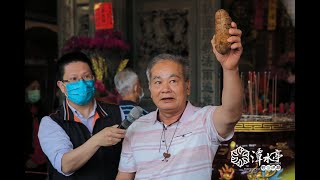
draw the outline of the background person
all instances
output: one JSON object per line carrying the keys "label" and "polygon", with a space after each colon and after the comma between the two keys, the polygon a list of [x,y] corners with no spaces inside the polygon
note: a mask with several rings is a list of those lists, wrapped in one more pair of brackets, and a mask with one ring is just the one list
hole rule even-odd
{"label": "background person", "polygon": [[[37,134],[38,134],[39,126],[41,118],[47,114],[47,110],[41,100],[41,88],[40,81],[34,78],[32,78],[25,81],[25,93],[24,116],[24,139],[25,137],[24,144],[25,142],[24,149],[25,169],[29,171],[40,172],[47,172],[47,159],[40,146],[39,140]],[[30,174],[27,176],[31,176],[35,177],[35,174]]]}
{"label": "background person", "polygon": [[[141,84],[137,74],[133,71],[127,68],[117,73],[114,78],[114,82],[117,90],[121,96],[121,99],[119,104],[121,108],[125,115],[125,119],[127,116],[134,106],[137,106],[140,102],[144,95],[143,89],[141,86]],[[142,115],[146,115],[148,112],[144,109]]]}

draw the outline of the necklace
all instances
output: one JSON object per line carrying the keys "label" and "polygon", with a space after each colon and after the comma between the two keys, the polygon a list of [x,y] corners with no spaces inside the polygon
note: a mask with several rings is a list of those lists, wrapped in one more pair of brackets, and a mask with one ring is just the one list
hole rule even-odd
{"label": "necklace", "polygon": [[163,125],[163,129],[160,141],[160,146],[159,151],[160,153],[161,143],[162,137],[164,137],[164,139],[166,150],[163,154],[164,158],[162,161],[166,161],[167,162],[171,155],[169,152],[170,147],[176,132],[179,124],[180,122],[179,120],[181,119],[179,118],[174,132],[169,144],[169,146],[167,146],[166,139],[166,137],[165,132],[167,128],[166,128],[164,124]]}
{"label": "necklace", "polygon": [[[160,140],[159,152],[160,152],[161,146],[162,137],[164,137],[165,147],[166,147],[165,150],[166,150],[163,154],[164,159],[162,161],[168,162],[168,158],[170,158],[171,154],[169,152],[170,147],[176,132],[179,124],[180,122],[180,120],[184,112],[188,102],[187,101],[183,111],[177,120],[170,124],[166,127],[165,126],[163,122],[162,126],[163,124],[163,129]],[[177,121],[177,124],[172,137],[170,141],[169,146],[167,146],[165,132],[168,129],[166,128],[172,125],[172,124],[176,123]],[[160,121],[159,114],[159,109],[157,112],[157,120]]]}

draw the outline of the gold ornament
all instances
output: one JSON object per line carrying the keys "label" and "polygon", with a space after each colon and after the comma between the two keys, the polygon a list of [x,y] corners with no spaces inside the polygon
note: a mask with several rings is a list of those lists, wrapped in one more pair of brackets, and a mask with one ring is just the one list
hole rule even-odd
{"label": "gold ornament", "polygon": [[121,61],[118,67],[117,72],[117,73],[123,70],[126,66],[129,60],[128,59],[125,59],[121,60]]}

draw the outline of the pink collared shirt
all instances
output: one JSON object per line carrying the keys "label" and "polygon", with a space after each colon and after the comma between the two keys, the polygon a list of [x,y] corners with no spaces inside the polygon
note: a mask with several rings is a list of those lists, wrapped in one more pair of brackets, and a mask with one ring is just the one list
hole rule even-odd
{"label": "pink collared shirt", "polygon": [[[124,139],[119,167],[119,171],[124,172],[136,172],[135,179],[169,179],[176,180],[180,179],[187,180],[201,179],[202,180],[211,179],[212,171],[212,162],[221,141],[225,141],[231,139],[234,133],[233,132],[225,139],[218,135],[212,122],[212,116],[216,106],[206,106],[202,108],[196,107],[189,102],[179,122],[172,124],[165,129],[162,122],[157,121],[157,110],[150,113],[133,122],[128,129]],[[163,154],[167,149],[171,156],[165,160]],[[165,138],[162,134],[165,133]]]}

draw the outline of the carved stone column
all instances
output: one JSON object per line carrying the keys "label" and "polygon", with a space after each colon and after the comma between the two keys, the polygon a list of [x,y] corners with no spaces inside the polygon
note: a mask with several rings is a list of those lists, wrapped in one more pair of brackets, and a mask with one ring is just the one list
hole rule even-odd
{"label": "carved stone column", "polygon": [[58,0],[57,3],[57,7],[58,5],[57,11],[58,33],[58,54],[60,58],[62,48],[67,39],[74,35],[75,35],[75,0]]}
{"label": "carved stone column", "polygon": [[210,42],[214,33],[214,15],[216,10],[220,8],[220,1],[212,0],[198,0],[198,14],[199,20],[198,18],[199,26],[199,48],[200,48],[198,57],[200,65],[199,73],[200,89],[198,89],[199,96],[200,100],[200,105],[205,105],[212,104],[216,105],[220,104],[221,100],[221,87],[220,85],[222,80],[221,75],[221,65],[216,59],[212,51],[211,42]]}

